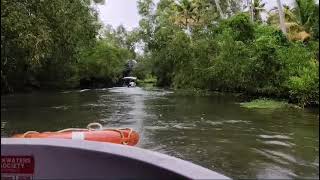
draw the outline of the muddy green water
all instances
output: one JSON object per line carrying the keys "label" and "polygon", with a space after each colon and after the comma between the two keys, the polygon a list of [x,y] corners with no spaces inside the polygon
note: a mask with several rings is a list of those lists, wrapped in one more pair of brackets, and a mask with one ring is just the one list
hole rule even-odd
{"label": "muddy green water", "polygon": [[112,88],[106,89],[24,94],[1,96],[1,136],[5,137],[30,130],[43,131],[52,131],[72,127],[83,127],[92,122],[99,122],[108,127],[131,127],[140,133],[141,137],[138,147],[163,153],[187,160],[234,178],[299,178],[319,178],[319,113],[308,110],[288,109],[278,109],[274,110],[242,108],[235,97],[228,95],[214,95],[203,97],[178,95],[172,92],[163,90],[146,90],[139,88]]}

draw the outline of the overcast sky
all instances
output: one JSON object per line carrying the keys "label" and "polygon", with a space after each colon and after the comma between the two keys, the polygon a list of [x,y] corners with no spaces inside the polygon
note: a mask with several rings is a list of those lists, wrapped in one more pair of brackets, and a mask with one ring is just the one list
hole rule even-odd
{"label": "overcast sky", "polygon": [[[138,13],[137,4],[137,0],[106,0],[105,4],[103,5],[99,5],[97,6],[98,8],[100,19],[105,25],[109,24],[113,26],[114,27],[116,27],[122,24],[129,30],[131,30],[134,28],[139,26],[139,22],[140,18]],[[266,8],[269,9],[277,5],[275,0],[264,0],[262,1],[266,3]],[[293,4],[293,0],[282,0],[283,5],[284,4],[291,5]]]}

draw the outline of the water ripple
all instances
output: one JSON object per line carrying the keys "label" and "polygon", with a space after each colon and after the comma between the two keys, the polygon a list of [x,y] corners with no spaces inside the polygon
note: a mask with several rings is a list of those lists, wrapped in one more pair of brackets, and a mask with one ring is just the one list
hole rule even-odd
{"label": "water ripple", "polygon": [[256,175],[258,179],[289,179],[296,178],[297,176],[295,173],[288,169],[283,167],[272,164],[265,163],[264,165],[262,164],[261,166],[264,166],[264,168],[260,168],[257,173],[257,175]]}
{"label": "water ripple", "polygon": [[281,139],[288,140],[293,139],[291,137],[283,135],[257,135],[260,137],[264,139]]}
{"label": "water ripple", "polygon": [[262,141],[263,144],[270,145],[277,145],[281,146],[290,147],[294,146],[295,144],[283,142],[281,141]]}
{"label": "water ripple", "polygon": [[59,109],[63,110],[67,110],[72,106],[67,106],[61,105],[63,106],[53,106],[49,108],[56,109],[61,110]]}

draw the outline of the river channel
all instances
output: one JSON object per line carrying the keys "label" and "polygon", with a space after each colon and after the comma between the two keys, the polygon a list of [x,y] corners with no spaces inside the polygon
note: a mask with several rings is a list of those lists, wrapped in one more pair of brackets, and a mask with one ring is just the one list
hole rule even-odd
{"label": "river channel", "polygon": [[233,95],[214,94],[207,96],[180,95],[171,91],[159,89],[146,90],[142,88],[128,88],[119,87],[105,89],[65,91],[61,92],[41,92],[25,94],[6,95],[1,97],[1,123],[2,137],[7,137],[17,133],[22,133],[29,130],[42,131],[53,131],[71,127],[83,127],[92,122],[98,122],[107,127],[129,127],[139,132],[141,139],[137,146],[143,148],[177,157],[195,163],[233,178],[282,178],[319,178],[319,113],[306,109],[285,108],[279,109],[248,109],[240,106],[240,101]]}

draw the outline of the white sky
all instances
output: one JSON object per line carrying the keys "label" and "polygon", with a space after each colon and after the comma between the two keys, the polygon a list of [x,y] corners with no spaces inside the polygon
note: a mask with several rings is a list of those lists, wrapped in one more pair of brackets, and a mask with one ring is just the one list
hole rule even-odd
{"label": "white sky", "polygon": [[[131,30],[134,28],[139,26],[139,23],[140,17],[138,13],[137,4],[137,0],[106,0],[105,4],[103,5],[98,5],[99,16],[100,20],[104,23],[104,25],[110,24],[114,27],[116,27],[122,24],[127,28],[125,29]],[[276,6],[276,0],[264,0],[262,1],[266,3],[266,8],[269,9]],[[283,5],[284,4],[291,5],[293,4],[293,0],[282,0]]]}

